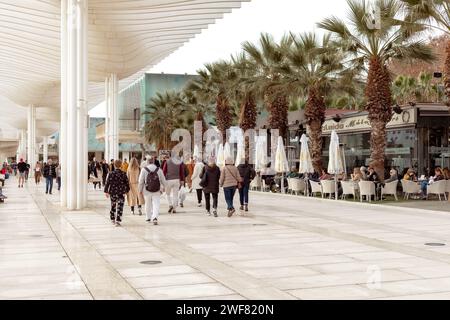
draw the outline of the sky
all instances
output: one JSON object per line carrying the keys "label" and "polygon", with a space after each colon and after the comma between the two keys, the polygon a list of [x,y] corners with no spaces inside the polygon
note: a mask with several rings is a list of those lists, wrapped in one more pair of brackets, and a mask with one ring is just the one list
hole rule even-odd
{"label": "sky", "polygon": [[[347,8],[345,0],[253,0],[243,3],[241,7],[225,15],[223,19],[217,20],[215,24],[210,26],[151,69],[148,72],[159,73],[193,74],[206,63],[229,58],[231,54],[239,53],[243,41],[257,42],[262,31],[272,34],[276,39],[280,39],[282,35],[290,31],[296,33],[315,30],[321,33],[322,31],[316,27],[316,23],[327,17],[334,15],[345,18]],[[89,112],[90,116],[104,117],[106,112],[104,102]]]}

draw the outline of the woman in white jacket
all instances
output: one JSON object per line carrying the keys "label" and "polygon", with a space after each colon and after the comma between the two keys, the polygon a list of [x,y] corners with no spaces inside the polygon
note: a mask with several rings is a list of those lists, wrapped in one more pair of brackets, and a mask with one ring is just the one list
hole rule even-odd
{"label": "woman in white jacket", "polygon": [[[153,221],[154,226],[158,224],[159,211],[160,207],[160,198],[162,190],[166,187],[167,183],[163,173],[161,169],[157,167],[154,163],[154,159],[152,158],[148,160],[149,164],[142,169],[139,178],[138,191],[139,189],[140,194],[144,196],[145,203],[146,221],[149,222]],[[151,186],[147,185],[147,178],[149,174],[154,174],[156,171],[156,175]],[[159,182],[159,190],[151,191],[147,190],[153,188],[155,181],[157,185]]]}
{"label": "woman in white jacket", "polygon": [[195,159],[196,163],[193,171],[192,178],[192,188],[196,190],[198,203],[198,207],[202,207],[202,192],[203,188],[199,185],[201,180],[200,176],[204,168],[204,164],[201,160]]}

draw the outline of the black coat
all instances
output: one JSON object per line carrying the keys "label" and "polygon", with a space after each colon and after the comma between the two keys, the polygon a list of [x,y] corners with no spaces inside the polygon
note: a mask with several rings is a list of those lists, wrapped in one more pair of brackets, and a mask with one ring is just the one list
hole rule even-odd
{"label": "black coat", "polygon": [[109,173],[106,182],[104,190],[104,192],[109,194],[112,195],[123,195],[129,192],[130,190],[129,181],[127,176],[126,173],[121,170],[118,169],[114,171]]}
{"label": "black coat", "polygon": [[238,167],[239,174],[243,180],[243,184],[246,186],[249,186],[251,182],[254,178],[256,176],[256,172],[255,171],[250,165],[246,164],[240,164]]}
{"label": "black coat", "polygon": [[202,179],[206,171],[207,177],[207,185],[202,190],[206,193],[219,193],[219,187],[220,171],[219,167],[215,165],[211,167],[209,165],[205,165],[200,175],[200,179]]}

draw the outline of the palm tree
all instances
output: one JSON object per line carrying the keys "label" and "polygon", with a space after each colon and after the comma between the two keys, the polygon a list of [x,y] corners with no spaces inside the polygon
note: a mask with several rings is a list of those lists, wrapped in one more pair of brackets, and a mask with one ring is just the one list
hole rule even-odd
{"label": "palm tree", "polygon": [[212,106],[211,104],[203,103],[199,97],[197,92],[189,89],[190,88],[185,88],[181,94],[182,102],[184,108],[188,113],[188,125],[192,126],[194,121],[202,121],[202,134],[209,128],[209,124],[206,121],[210,116],[213,112]]}
{"label": "palm tree", "polygon": [[144,132],[145,140],[150,144],[155,144],[157,148],[167,150],[176,143],[171,141],[171,135],[173,131],[178,128],[186,128],[186,119],[183,115],[184,109],[180,94],[179,92],[169,91],[164,93],[157,93],[155,97],[152,98],[146,106],[146,111],[142,114],[148,114],[150,119],[145,125]]}
{"label": "palm tree", "polygon": [[[419,24],[426,27],[436,29],[443,32],[449,36],[450,36],[450,2],[447,0],[401,0],[405,11],[407,15],[405,21],[415,24]],[[448,100],[450,103],[450,40],[447,40],[446,49],[446,58],[444,68],[444,78],[445,92]]]}
{"label": "palm tree", "polygon": [[417,92],[421,102],[432,102],[433,98],[435,94],[435,87],[432,82],[432,74],[427,72],[421,72],[418,77],[417,80]]}
{"label": "palm tree", "polygon": [[[239,127],[243,130],[244,134],[247,130],[256,128],[257,120],[257,105],[255,88],[252,85],[251,79],[255,76],[255,71],[253,68],[253,64],[245,57],[244,53],[231,57],[231,62],[238,75],[234,85],[233,95],[239,106],[240,106],[238,119]],[[250,155],[250,137],[245,137],[245,158],[248,162]]]}
{"label": "palm tree", "polygon": [[248,60],[250,68],[254,69],[254,74],[251,80],[256,97],[263,98],[269,113],[269,127],[273,129],[278,129],[280,136],[286,139],[287,135],[288,121],[288,107],[289,105],[288,94],[281,85],[282,69],[287,66],[286,52],[285,48],[289,47],[290,37],[284,37],[278,45],[270,34],[262,33],[258,45],[253,44],[249,42],[243,42],[243,49]]}
{"label": "palm tree", "polygon": [[320,41],[314,33],[304,33],[297,35],[291,34],[292,45],[287,48],[287,59],[289,63],[282,71],[283,76],[282,78],[289,92],[298,96],[306,96],[305,115],[309,129],[309,135],[311,146],[311,153],[313,165],[317,172],[321,172],[322,168],[322,126],[325,119],[325,96],[338,81],[339,76],[339,72],[343,70],[343,56],[342,51],[331,43],[330,35],[325,35]]}
{"label": "palm tree", "polygon": [[188,84],[187,89],[196,93],[200,101],[207,105],[214,102],[216,103],[216,124],[224,139],[226,138],[226,130],[230,128],[233,120],[230,108],[229,99],[229,95],[231,85],[237,76],[236,72],[228,62],[224,61],[220,61],[215,63],[205,65],[205,69],[199,70],[197,72],[199,77]]}
{"label": "palm tree", "polygon": [[384,177],[384,164],[386,140],[386,126],[392,117],[392,99],[390,74],[387,65],[390,60],[394,58],[401,59],[412,58],[430,61],[434,57],[431,49],[423,41],[412,38],[416,32],[420,30],[416,25],[409,24],[399,20],[397,16],[401,9],[401,4],[396,0],[376,0],[375,4],[380,11],[379,26],[373,26],[372,22],[374,18],[370,16],[371,8],[366,1],[347,0],[349,8],[349,24],[336,17],[327,18],[317,25],[322,28],[331,32],[336,40],[355,60],[351,61],[367,64],[368,68],[367,82],[365,90],[366,108],[372,128],[370,144],[372,165],[380,177]]}

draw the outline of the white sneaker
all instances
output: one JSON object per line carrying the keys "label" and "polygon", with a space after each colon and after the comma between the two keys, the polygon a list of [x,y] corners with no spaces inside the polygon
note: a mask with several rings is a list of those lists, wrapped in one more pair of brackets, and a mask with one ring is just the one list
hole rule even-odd
{"label": "white sneaker", "polygon": [[202,207],[202,203],[198,203],[198,207]]}

